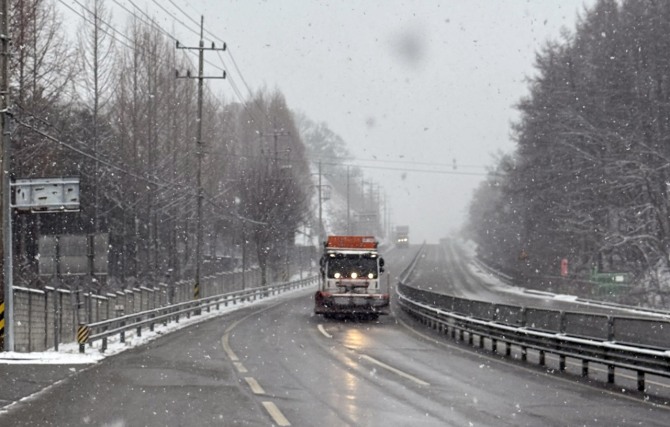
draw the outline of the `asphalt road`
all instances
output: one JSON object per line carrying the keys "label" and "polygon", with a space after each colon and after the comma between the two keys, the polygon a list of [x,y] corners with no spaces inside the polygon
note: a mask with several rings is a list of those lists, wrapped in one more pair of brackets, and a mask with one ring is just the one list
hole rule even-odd
{"label": "asphalt road", "polygon": [[[101,363],[79,371],[52,388],[12,407],[8,413],[0,415],[0,426],[48,426],[77,425],[114,426],[191,426],[224,425],[262,426],[275,425],[312,426],[395,426],[608,425],[666,425],[670,410],[640,396],[602,386],[597,379],[585,383],[565,374],[553,374],[551,364],[545,369],[458,344],[417,325],[397,311],[376,321],[328,320],[312,314],[312,289],[234,312],[160,338],[147,345],[114,356]],[[390,251],[385,255],[390,276],[396,276],[417,248]]]}
{"label": "asphalt road", "polygon": [[487,273],[475,274],[473,270],[473,264],[466,252],[456,241],[447,240],[445,245],[427,245],[424,256],[419,265],[419,272],[414,277],[413,286],[434,292],[443,293],[459,297],[497,303],[545,309],[570,311],[619,316],[629,316],[658,318],[658,316],[648,316],[643,313],[619,308],[587,304],[566,299],[558,299],[551,296],[545,296],[535,293],[522,293],[519,288],[515,288],[502,284],[493,277],[485,279],[481,276],[491,276]]}

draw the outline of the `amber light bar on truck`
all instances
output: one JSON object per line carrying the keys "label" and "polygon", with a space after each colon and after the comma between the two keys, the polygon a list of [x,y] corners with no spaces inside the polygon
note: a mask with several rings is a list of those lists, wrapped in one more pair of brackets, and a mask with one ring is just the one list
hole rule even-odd
{"label": "amber light bar on truck", "polygon": [[377,249],[378,243],[373,236],[328,236],[328,240],[324,243],[326,248],[353,249]]}

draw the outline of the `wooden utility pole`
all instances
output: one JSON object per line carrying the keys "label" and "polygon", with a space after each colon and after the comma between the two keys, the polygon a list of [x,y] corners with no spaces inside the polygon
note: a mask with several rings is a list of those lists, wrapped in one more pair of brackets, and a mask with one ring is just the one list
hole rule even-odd
{"label": "wooden utility pole", "polygon": [[225,70],[222,76],[212,77],[204,77],[204,50],[224,51],[226,48],[225,42],[222,48],[216,48],[213,42],[211,48],[205,48],[203,36],[204,30],[204,16],[201,16],[200,38],[199,47],[191,47],[181,46],[177,40],[176,46],[178,49],[199,50],[199,69],[197,77],[192,77],[188,72],[186,76],[180,76],[177,70],[176,75],[177,78],[194,78],[198,80],[198,103],[197,122],[198,122],[196,147],[197,165],[197,179],[196,186],[197,210],[196,252],[195,281],[193,291],[193,299],[200,299],[201,270],[201,260],[203,236],[202,215],[202,202],[203,198],[202,179],[202,164],[203,150],[202,131],[203,93],[204,79],[223,79],[226,77]]}

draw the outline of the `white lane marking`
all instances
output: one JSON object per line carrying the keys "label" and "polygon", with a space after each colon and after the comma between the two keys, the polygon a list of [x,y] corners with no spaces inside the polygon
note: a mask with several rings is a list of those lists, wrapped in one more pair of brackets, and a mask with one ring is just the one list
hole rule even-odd
{"label": "white lane marking", "polygon": [[237,361],[238,362],[233,362],[234,365],[238,371],[238,372],[243,373],[247,373],[248,371],[245,367],[241,362]]}
{"label": "white lane marking", "polygon": [[317,328],[324,336],[330,339],[334,338],[325,330],[325,329],[322,324],[318,324]]}
{"label": "white lane marking", "polygon": [[272,402],[268,401],[264,401],[262,404],[270,415],[274,421],[278,426],[289,426],[291,425],[276,405]]}
{"label": "white lane marking", "polygon": [[260,385],[255,378],[251,377],[244,377],[245,380],[251,389],[253,393],[258,395],[261,394],[265,394],[264,390]]}
{"label": "white lane marking", "polygon": [[430,384],[424,381],[405,372],[384,363],[368,355],[362,354],[360,357],[369,361],[400,376],[408,379],[420,385],[425,386],[430,386]]}
{"label": "white lane marking", "polygon": [[239,360],[238,356],[236,355],[230,346],[229,341],[229,334],[225,333],[222,338],[221,340],[223,349],[231,360],[232,361],[234,362]]}

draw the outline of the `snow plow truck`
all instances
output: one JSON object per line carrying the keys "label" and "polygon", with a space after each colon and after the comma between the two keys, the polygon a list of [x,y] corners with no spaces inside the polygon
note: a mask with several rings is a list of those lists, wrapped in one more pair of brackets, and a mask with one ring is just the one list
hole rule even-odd
{"label": "snow plow truck", "polygon": [[378,243],[373,236],[329,236],[324,245],[324,252],[320,260],[320,268],[321,278],[319,290],[315,293],[315,314],[322,314],[326,316],[365,316],[374,318],[381,314],[388,314],[390,299],[390,284],[388,278],[384,286],[380,277],[384,271],[384,261],[378,253]]}

